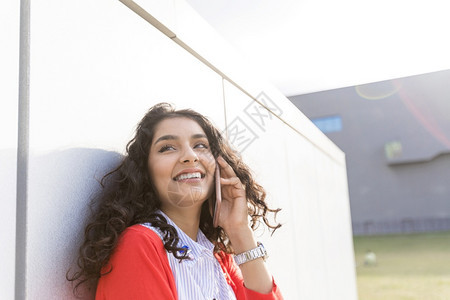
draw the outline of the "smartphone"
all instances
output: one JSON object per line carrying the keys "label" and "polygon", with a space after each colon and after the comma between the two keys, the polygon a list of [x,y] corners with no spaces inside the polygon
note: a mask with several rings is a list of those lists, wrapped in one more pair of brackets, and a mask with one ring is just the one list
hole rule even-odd
{"label": "smartphone", "polygon": [[218,227],[218,223],[220,214],[220,211],[222,199],[221,191],[220,176],[220,168],[218,163],[216,163],[215,176],[215,191],[216,195],[215,200],[212,206],[211,205],[212,211],[213,221],[213,225],[215,228]]}

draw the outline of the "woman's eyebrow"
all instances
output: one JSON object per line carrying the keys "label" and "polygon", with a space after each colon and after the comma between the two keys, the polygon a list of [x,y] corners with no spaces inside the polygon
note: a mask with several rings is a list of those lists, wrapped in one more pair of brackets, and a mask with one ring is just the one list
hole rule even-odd
{"label": "woman's eyebrow", "polygon": [[[152,144],[154,145],[161,141],[174,140],[179,140],[179,137],[175,135],[165,135],[160,137]],[[200,139],[204,138],[207,139],[207,136],[204,134],[195,134],[190,137],[193,139]]]}
{"label": "woman's eyebrow", "polygon": [[154,145],[161,141],[170,140],[178,140],[179,138],[178,136],[172,135],[165,135],[160,137],[153,143]]}
{"label": "woman's eyebrow", "polygon": [[207,136],[204,134],[195,134],[190,138],[195,139],[206,138],[207,140]]}

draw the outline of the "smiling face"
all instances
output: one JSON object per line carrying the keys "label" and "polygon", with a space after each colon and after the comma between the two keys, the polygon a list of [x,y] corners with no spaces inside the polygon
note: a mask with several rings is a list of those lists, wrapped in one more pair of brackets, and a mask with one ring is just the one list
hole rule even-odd
{"label": "smiling face", "polygon": [[196,207],[200,208],[202,204],[213,192],[215,161],[210,149],[208,139],[204,131],[197,122],[188,118],[179,117],[165,119],[157,125],[153,139],[150,148],[148,162],[149,173],[161,202],[161,208],[164,212],[166,208],[172,209],[175,207],[181,208]]}

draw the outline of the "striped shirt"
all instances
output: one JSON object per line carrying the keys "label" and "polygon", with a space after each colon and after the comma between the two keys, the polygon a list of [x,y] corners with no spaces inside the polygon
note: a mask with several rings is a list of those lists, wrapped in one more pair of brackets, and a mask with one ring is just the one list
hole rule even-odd
{"label": "striped shirt", "polygon": [[[197,235],[197,241],[193,240],[187,235],[166,215],[162,211],[157,211],[167,219],[168,223],[176,229],[180,240],[179,246],[186,248],[188,252],[189,258],[180,262],[172,253],[167,252],[169,262],[175,281],[179,300],[205,299],[228,300],[235,300],[236,298],[232,289],[228,284],[219,263],[213,253],[214,246],[206,237],[200,229]],[[140,224],[151,229],[162,238],[162,234],[159,229],[154,227],[150,223]]]}

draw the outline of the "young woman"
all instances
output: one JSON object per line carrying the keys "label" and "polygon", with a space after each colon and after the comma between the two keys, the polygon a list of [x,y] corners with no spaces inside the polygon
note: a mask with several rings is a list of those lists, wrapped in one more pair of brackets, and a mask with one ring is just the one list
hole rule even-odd
{"label": "young woman", "polygon": [[[264,260],[266,253],[262,244],[256,242],[253,231],[261,220],[273,231],[281,226],[268,223],[267,213],[278,213],[266,206],[264,189],[254,181],[248,168],[222,137],[219,131],[202,115],[191,110],[176,110],[168,104],[162,103],[152,107],[138,125],[135,136],[127,145],[127,153],[119,166],[102,179],[103,189],[95,204],[92,220],[85,229],[85,240],[80,248],[78,262],[80,270],[67,279],[96,287],[96,299],[282,299],[281,294],[266,266]],[[216,186],[221,189],[221,204],[214,225],[213,220]],[[220,170],[220,180],[215,184],[216,165]]]}

